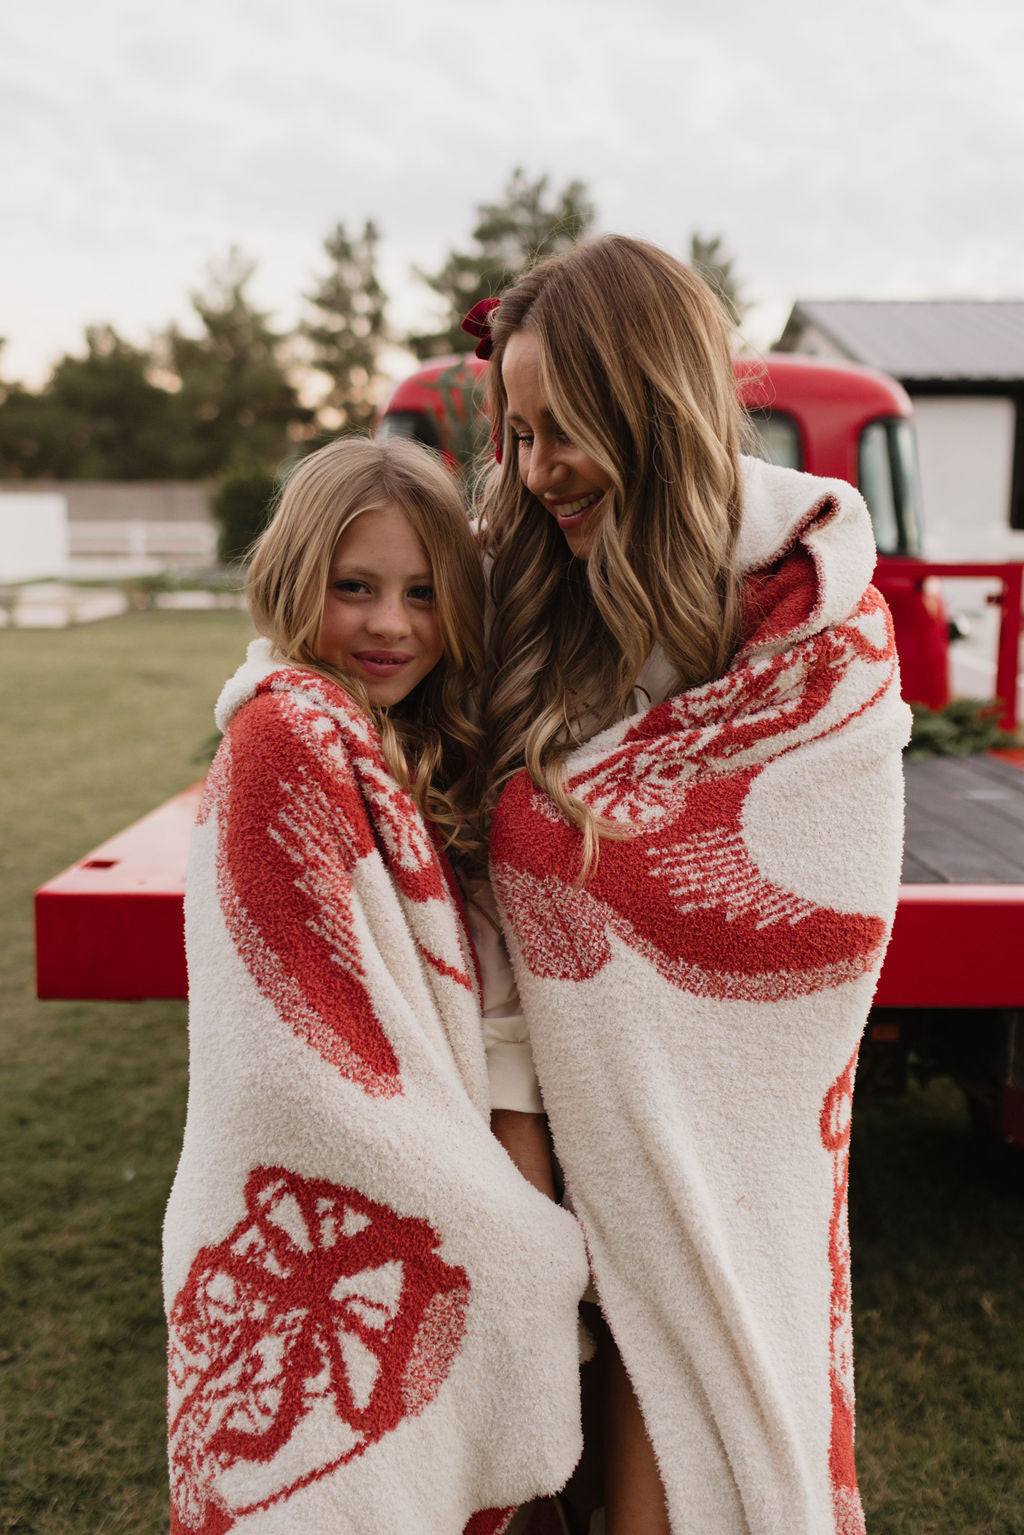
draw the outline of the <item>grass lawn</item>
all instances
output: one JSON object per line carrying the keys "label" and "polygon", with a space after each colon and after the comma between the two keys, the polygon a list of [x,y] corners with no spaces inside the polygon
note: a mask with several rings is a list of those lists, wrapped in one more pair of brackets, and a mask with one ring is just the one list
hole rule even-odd
{"label": "grass lawn", "polygon": [[[0,1531],[31,1535],[154,1535],[167,1529],[164,1453],[164,1333],[159,1287],[159,1226],[178,1151],[185,1104],[185,1014],[183,1004],[38,1003],[33,993],[31,895],[36,885],[200,775],[216,692],[241,655],[249,627],[242,614],[148,612],[75,630],[52,632],[0,631],[0,674],[3,880],[0,895],[4,1155],[0,1345],[7,1440],[0,1468]],[[859,1409],[858,1455],[870,1535],[1024,1535],[1024,1195],[1019,1187],[987,1181],[971,1162],[965,1118],[954,1091],[940,1083],[899,1103],[859,1103],[855,1119],[852,1198]]]}
{"label": "grass lawn", "polygon": [[855,1105],[851,1178],[851,1238],[853,1258],[855,1350],[858,1400],[857,1461],[869,1535],[1023,1535],[1024,1512],[1024,1181],[977,1162],[961,1097],[950,1082],[939,1080],[896,1101],[868,1099]]}
{"label": "grass lawn", "polygon": [[0,763],[4,876],[0,892],[0,995],[3,999],[2,1164],[2,1370],[6,1444],[0,1467],[0,1530],[32,1535],[143,1535],[168,1529],[164,1448],[164,1338],[159,1286],[159,1243],[162,1214],[179,1147],[185,1104],[185,1009],[182,1003],[111,1004],[38,1002],[34,996],[31,894],[36,885],[201,775],[203,746],[213,733],[212,706],[221,684],[240,659],[251,629],[241,613],[146,613],[66,631],[0,631]]}

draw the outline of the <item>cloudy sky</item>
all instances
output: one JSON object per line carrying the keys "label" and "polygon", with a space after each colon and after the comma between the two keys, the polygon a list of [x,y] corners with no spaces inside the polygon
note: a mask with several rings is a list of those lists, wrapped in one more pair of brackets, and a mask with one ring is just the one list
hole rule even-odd
{"label": "cloudy sky", "polygon": [[819,0],[701,0],[424,0],[173,0],[38,0],[8,8],[0,25],[0,335],[7,337],[0,373],[38,383],[57,354],[79,348],[85,323],[109,321],[139,343],[172,318],[188,322],[188,291],[202,285],[206,264],[236,244],[259,264],[252,292],[282,326],[294,324],[330,227],[374,217],[384,235],[383,268],[397,326],[420,324],[430,299],[408,276],[469,238],[476,203],[497,198],[516,164],[561,186],[580,177],[596,202],[600,227],[641,235],[684,255],[692,231],[722,235],[754,308],[747,327],[756,344],[768,345],[796,297],[1024,297],[1024,4],[1019,0],[869,0],[824,7]]}

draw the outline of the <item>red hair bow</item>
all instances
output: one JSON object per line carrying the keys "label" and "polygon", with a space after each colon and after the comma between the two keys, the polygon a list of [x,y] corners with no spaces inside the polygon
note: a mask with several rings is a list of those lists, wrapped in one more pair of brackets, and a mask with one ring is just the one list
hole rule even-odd
{"label": "red hair bow", "polygon": [[500,302],[499,298],[493,297],[478,301],[470,310],[461,323],[461,329],[470,335],[478,338],[478,343],[475,349],[475,355],[482,360],[489,360],[493,349],[491,334],[490,315]]}
{"label": "red hair bow", "polygon": [[[490,317],[501,301],[494,296],[477,302],[471,309],[461,323],[461,329],[470,335],[478,338],[478,343],[475,349],[475,357],[485,361],[490,359],[493,348],[491,334]],[[502,450],[500,441],[492,427],[492,439],[495,449],[495,459],[499,465],[502,461]]]}

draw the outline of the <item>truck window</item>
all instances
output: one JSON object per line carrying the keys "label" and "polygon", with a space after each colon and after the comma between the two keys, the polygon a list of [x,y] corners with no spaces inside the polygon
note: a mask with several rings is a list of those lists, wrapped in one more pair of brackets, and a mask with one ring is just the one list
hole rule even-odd
{"label": "truck window", "polygon": [[920,529],[920,483],[912,425],[904,419],[888,418],[871,422],[862,433],[859,446],[859,487],[867,503],[879,553],[885,555],[919,555],[921,546]]}
{"label": "truck window", "polygon": [[420,411],[395,411],[386,413],[380,423],[377,435],[381,437],[401,437],[414,440],[432,449],[439,450],[441,445],[439,431],[436,423],[428,413]]}
{"label": "truck window", "polygon": [[919,557],[922,552],[922,491],[915,432],[912,423],[906,420],[896,420],[891,423],[891,434],[897,467],[897,480],[901,487],[901,516],[905,553]]}
{"label": "truck window", "polygon": [[748,447],[755,455],[773,464],[798,470],[802,468],[802,456],[799,430],[794,419],[782,413],[753,408],[746,411],[752,430],[752,440]]}

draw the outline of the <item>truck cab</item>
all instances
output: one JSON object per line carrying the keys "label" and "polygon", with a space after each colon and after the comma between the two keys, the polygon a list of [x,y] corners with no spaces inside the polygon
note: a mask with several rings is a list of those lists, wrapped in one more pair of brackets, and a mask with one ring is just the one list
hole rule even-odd
{"label": "truck cab", "polygon": [[488,441],[488,430],[483,406],[487,363],[470,354],[441,357],[425,365],[396,386],[382,407],[377,420],[377,435],[410,438],[440,453],[454,471],[468,464]]}
{"label": "truck cab", "polygon": [[[900,385],[886,375],[852,364],[825,362],[792,354],[774,353],[763,358],[739,357],[733,362],[738,392],[751,424],[750,450],[772,462],[821,476],[845,479],[861,491],[870,511],[879,556],[874,579],[893,613],[905,698],[939,710],[949,702],[948,621],[939,580],[922,569],[921,496],[910,399]],[[471,356],[436,359],[399,384],[384,405],[377,425],[380,434],[409,436],[442,453],[454,468],[469,461],[486,444],[487,432],[483,415],[483,383],[487,364]]]}
{"label": "truck cab", "polygon": [[829,362],[777,352],[763,359],[737,358],[734,365],[739,393],[759,442],[755,450],[770,461],[822,476],[841,478],[858,487],[869,507],[878,554],[874,580],[892,611],[905,698],[941,710],[949,701],[948,620],[939,579],[922,568],[921,490],[910,399],[900,385],[888,376],[853,364]]}

